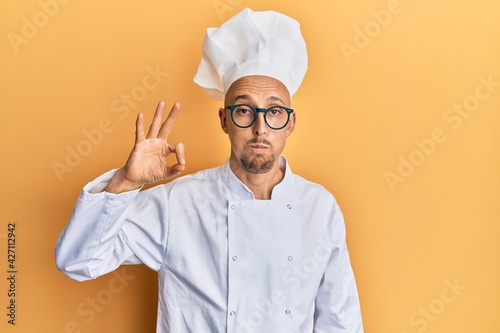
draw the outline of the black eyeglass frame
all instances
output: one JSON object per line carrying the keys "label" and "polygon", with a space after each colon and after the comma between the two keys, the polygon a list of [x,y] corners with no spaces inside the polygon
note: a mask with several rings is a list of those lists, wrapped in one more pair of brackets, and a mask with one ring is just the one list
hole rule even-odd
{"label": "black eyeglass frame", "polygon": [[[247,104],[237,104],[235,105],[227,106],[231,113],[231,119],[234,125],[240,128],[247,128],[253,125],[258,117],[258,113],[261,112],[264,114],[264,120],[268,127],[274,130],[280,130],[284,128],[288,125],[290,119],[290,115],[295,111],[293,109],[282,106],[273,106],[269,108],[255,108]],[[234,120],[233,113],[236,108],[241,106],[245,106],[252,110],[254,114],[254,119],[249,125],[245,126],[238,125]],[[283,126],[279,127],[273,127],[268,123],[267,118],[267,113],[272,110],[277,108],[287,111],[287,120]]]}

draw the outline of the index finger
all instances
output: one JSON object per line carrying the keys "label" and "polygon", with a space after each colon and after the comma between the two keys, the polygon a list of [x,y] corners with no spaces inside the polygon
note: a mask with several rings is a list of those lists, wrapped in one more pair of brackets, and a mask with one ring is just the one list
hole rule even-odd
{"label": "index finger", "polygon": [[171,130],[180,111],[180,103],[176,102],[173,106],[167,118],[163,123],[159,131],[158,136],[158,137],[162,137],[166,138],[170,134]]}

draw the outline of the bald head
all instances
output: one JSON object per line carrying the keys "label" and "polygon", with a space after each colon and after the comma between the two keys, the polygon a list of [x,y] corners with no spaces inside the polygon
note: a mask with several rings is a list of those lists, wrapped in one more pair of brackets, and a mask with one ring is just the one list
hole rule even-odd
{"label": "bald head", "polygon": [[267,107],[270,105],[279,105],[287,107],[291,107],[291,98],[287,89],[283,83],[278,80],[268,76],[252,75],[254,76],[245,76],[235,81],[228,90],[225,96],[225,106],[237,104],[249,104],[255,107]]}

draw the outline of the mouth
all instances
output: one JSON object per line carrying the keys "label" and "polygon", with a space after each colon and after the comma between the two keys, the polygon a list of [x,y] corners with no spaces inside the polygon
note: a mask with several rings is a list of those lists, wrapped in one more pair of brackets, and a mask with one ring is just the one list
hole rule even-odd
{"label": "mouth", "polygon": [[261,153],[266,152],[269,148],[267,146],[261,145],[251,145],[249,146],[251,150],[257,153]]}
{"label": "mouth", "polygon": [[253,144],[248,146],[253,150],[260,151],[264,151],[269,149],[266,145],[258,144]]}
{"label": "mouth", "polygon": [[268,151],[272,145],[271,143],[264,139],[259,140],[257,139],[253,139],[248,142],[248,147],[252,150],[257,152],[261,152]]}

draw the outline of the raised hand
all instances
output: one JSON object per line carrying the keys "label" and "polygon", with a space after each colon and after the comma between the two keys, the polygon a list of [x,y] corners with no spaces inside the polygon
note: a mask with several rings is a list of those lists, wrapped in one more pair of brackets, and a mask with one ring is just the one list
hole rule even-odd
{"label": "raised hand", "polygon": [[[174,104],[166,120],[162,123],[164,107],[164,102],[161,100],[156,109],[155,114],[147,135],[145,136],[143,124],[144,120],[143,114],[139,112],[136,122],[136,135],[134,147],[127,161],[125,166],[119,169],[106,188],[105,191],[113,193],[119,193],[135,189],[147,184],[163,180],[177,175],[185,169],[185,162],[184,147],[182,143],[168,143],[167,140],[174,123],[180,111],[180,103]],[[175,154],[177,162],[169,167],[167,161],[167,157],[171,154]]]}

